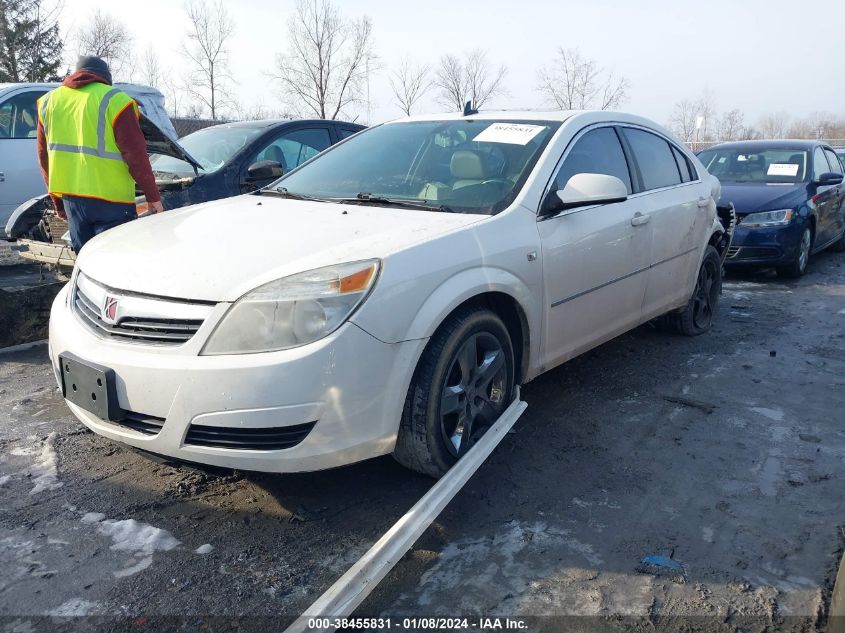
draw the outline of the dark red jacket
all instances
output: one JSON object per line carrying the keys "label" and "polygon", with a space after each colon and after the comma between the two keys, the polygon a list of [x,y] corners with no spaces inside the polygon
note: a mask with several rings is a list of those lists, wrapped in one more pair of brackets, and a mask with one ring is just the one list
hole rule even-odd
{"label": "dark red jacket", "polygon": [[[117,145],[132,177],[142,190],[148,202],[157,202],[161,199],[155,181],[147,153],[146,144],[134,108],[125,108],[114,121],[113,129]],[[110,84],[98,75],[86,70],[79,70],[66,77],[61,85],[75,89],[94,82]],[[39,116],[37,128],[37,152],[44,182],[48,184],[49,164],[46,139],[41,121]],[[51,196],[57,210],[63,211],[63,206],[59,198]]]}

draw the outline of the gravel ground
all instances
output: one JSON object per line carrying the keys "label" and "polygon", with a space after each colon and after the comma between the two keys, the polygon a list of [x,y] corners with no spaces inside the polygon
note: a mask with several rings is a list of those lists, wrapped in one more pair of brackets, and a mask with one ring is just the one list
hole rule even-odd
{"label": "gravel ground", "polygon": [[[681,620],[692,630],[824,630],[832,585],[843,546],[845,437],[841,411],[845,405],[845,255],[825,254],[816,257],[807,276],[791,284],[767,276],[732,278],[727,282],[714,331],[692,340],[643,327],[546,374],[522,390],[530,408],[480,471],[359,610],[361,616],[535,616],[531,630],[563,630],[562,616],[579,616],[577,627],[626,630],[674,630]],[[201,470],[162,464],[84,430],[65,409],[42,348],[0,357],[0,616],[0,630],[40,630],[53,625],[91,627],[95,619],[43,619],[61,615],[129,616],[136,627],[162,616],[182,616],[195,626],[227,628],[239,616],[266,616],[238,621],[241,630],[280,630],[286,619],[299,614],[429,488],[431,481],[400,468],[389,457],[325,473],[280,476]],[[642,563],[645,556],[666,556],[668,568]]]}
{"label": "gravel ground", "polygon": [[24,263],[24,259],[20,257],[19,253],[11,248],[12,244],[4,241],[0,241],[0,266],[12,265]]}

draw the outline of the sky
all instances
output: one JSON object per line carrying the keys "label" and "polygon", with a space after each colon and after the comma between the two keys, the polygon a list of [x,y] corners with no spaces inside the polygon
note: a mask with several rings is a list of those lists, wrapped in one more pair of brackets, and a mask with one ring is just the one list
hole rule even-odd
{"label": "sky", "polygon": [[[629,1],[615,0],[566,1],[506,0],[427,0],[415,3],[392,0],[335,0],[335,4],[349,19],[367,14],[373,21],[376,54],[381,70],[370,79],[370,106],[360,108],[358,122],[378,123],[402,115],[394,102],[386,74],[404,57],[434,66],[442,55],[484,49],[492,63],[507,65],[507,95],[493,100],[487,108],[543,108],[549,105],[537,90],[537,69],[553,60],[558,47],[573,48],[629,81],[628,99],[618,108],[668,124],[675,103],[709,94],[719,112],[739,108],[751,124],[768,112],[786,112],[795,119],[820,111],[845,114],[845,85],[843,31],[845,4],[842,0],[812,0],[800,4],[792,0]],[[230,69],[237,81],[230,90],[247,109],[258,104],[281,110],[278,88],[269,78],[277,54],[287,50],[287,23],[295,8],[295,0],[225,0],[225,4],[236,26],[230,44]],[[111,13],[131,30],[138,55],[153,45],[171,78],[184,74],[188,65],[178,50],[187,30],[187,18],[179,0],[148,0],[116,3],[99,0],[65,0],[61,21],[66,34],[68,59],[75,59],[74,33],[97,8]],[[433,90],[415,108],[415,114],[444,111]]]}

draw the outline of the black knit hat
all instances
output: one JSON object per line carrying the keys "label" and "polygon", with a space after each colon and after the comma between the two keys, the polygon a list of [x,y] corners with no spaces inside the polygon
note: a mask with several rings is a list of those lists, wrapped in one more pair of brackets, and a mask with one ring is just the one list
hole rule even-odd
{"label": "black knit hat", "polygon": [[87,70],[106,80],[107,83],[112,84],[112,76],[107,62],[101,58],[96,56],[90,56],[80,55],[77,61],[76,70]]}

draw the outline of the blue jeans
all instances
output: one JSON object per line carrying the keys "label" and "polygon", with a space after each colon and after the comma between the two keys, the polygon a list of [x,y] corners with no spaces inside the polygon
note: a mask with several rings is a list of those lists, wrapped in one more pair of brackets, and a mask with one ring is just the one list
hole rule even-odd
{"label": "blue jeans", "polygon": [[62,199],[68,220],[72,246],[77,255],[85,243],[98,234],[102,232],[136,218],[136,209],[134,203],[123,203],[111,202],[93,198],[87,198],[64,195]]}

